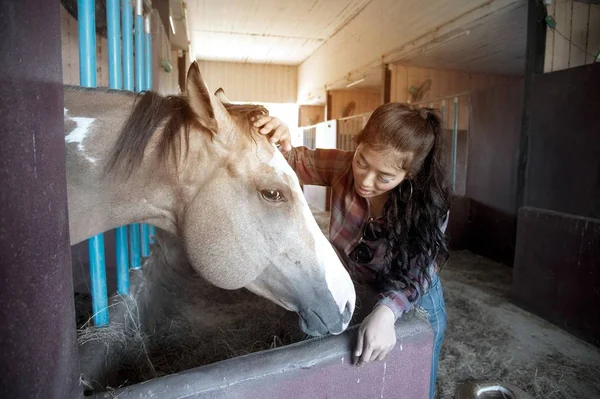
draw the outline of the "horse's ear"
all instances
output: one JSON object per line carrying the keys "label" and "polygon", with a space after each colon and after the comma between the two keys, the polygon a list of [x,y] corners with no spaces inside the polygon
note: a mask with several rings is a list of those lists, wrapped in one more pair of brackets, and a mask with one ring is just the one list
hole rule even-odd
{"label": "horse's ear", "polygon": [[227,98],[223,89],[221,88],[220,88],[215,92],[215,96],[224,104],[229,104],[231,103],[229,99]]}
{"label": "horse's ear", "polygon": [[199,122],[206,128],[214,134],[216,134],[218,130],[217,122],[211,102],[211,98],[208,90],[203,81],[198,64],[195,60],[190,66],[187,75],[186,88],[186,92],[190,106],[198,118]]}

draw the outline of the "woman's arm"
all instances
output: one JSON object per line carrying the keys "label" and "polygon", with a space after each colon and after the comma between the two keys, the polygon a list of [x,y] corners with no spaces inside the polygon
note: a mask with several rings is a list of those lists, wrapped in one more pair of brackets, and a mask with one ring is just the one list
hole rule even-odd
{"label": "woman's arm", "polygon": [[[406,289],[395,291],[387,291],[380,294],[381,298],[369,316],[362,322],[358,332],[358,337],[355,351],[355,355],[358,365],[364,364],[374,360],[383,360],[388,353],[394,348],[396,342],[395,325],[396,320],[401,317],[403,313],[411,309],[419,299],[421,295],[418,282],[416,262],[413,261],[413,266],[410,271],[408,277],[413,284]],[[440,227],[441,231],[445,233],[447,227],[449,216],[449,212],[444,219]],[[435,265],[430,265],[432,273],[435,273]]]}

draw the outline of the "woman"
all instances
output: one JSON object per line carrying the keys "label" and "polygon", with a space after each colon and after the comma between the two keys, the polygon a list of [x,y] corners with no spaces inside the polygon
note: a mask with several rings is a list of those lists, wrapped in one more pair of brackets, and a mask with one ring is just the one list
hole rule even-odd
{"label": "woman", "polygon": [[388,103],[377,108],[356,138],[357,148],[355,152],[322,149],[310,150],[305,147],[292,148],[289,130],[279,119],[267,116],[255,120],[255,125],[262,134],[270,134],[270,142],[279,143],[281,150],[303,184],[330,186],[332,190],[330,240],[355,280],[368,283],[376,288],[380,298],[374,309],[364,320],[359,329],[355,353],[359,366],[374,360],[382,360],[396,344],[395,321],[414,306],[419,306],[426,311],[434,332],[434,342],[430,391],[430,398],[434,395],[438,359],[446,324],[445,305],[441,285],[437,273],[448,257],[448,245],[444,234],[449,210],[449,191],[447,183],[447,170],[442,161],[443,149],[443,133],[441,117],[436,110],[427,108],[413,110],[406,104]]}

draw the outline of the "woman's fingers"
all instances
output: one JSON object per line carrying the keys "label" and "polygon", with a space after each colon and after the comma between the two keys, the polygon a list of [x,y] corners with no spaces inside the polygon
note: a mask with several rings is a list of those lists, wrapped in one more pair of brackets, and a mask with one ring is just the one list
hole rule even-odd
{"label": "woman's fingers", "polygon": [[289,131],[285,124],[280,124],[275,130],[271,136],[270,141],[272,143],[280,143],[280,149],[285,152],[290,151],[291,149],[291,139]]}
{"label": "woman's fingers", "polygon": [[360,328],[359,327],[357,341],[354,354],[357,360],[360,358],[363,352],[364,331],[364,329]]}
{"label": "woman's fingers", "polygon": [[375,359],[376,360],[380,361],[384,360],[387,355],[388,354],[390,350],[389,349],[385,349],[381,351]]}

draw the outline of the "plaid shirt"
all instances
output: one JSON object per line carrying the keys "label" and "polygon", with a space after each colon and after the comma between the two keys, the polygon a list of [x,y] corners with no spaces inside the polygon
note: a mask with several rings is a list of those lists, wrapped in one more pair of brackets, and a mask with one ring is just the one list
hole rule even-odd
{"label": "plaid shirt", "polygon": [[[332,189],[329,237],[330,241],[354,280],[374,285],[376,273],[385,267],[384,257],[387,249],[387,239],[371,241],[367,243],[375,253],[371,262],[367,264],[355,263],[348,256],[361,241],[364,225],[369,219],[370,212],[368,201],[357,194],[354,188],[354,179],[352,171],[352,163],[354,152],[331,149],[319,149],[311,150],[305,147],[297,147],[284,154],[288,162],[294,170],[302,184],[328,186]],[[401,291],[388,291],[380,293],[380,299],[378,303],[389,307],[397,319],[405,312],[411,309],[418,300],[421,294],[417,288],[411,288]],[[412,268],[409,273],[408,278],[417,283],[416,268]],[[440,228],[445,231],[448,217]],[[431,265],[432,276],[435,271],[435,266]],[[418,283],[413,285],[418,288]]]}

